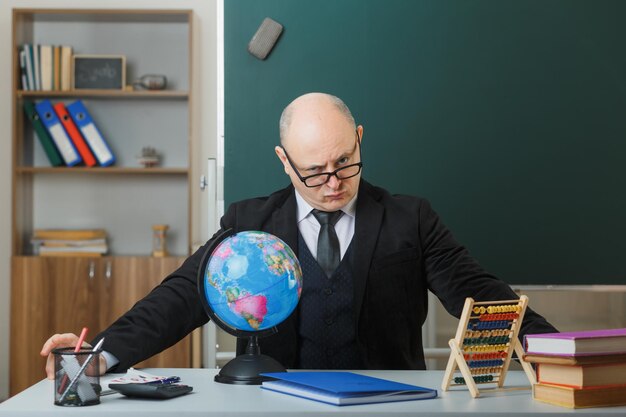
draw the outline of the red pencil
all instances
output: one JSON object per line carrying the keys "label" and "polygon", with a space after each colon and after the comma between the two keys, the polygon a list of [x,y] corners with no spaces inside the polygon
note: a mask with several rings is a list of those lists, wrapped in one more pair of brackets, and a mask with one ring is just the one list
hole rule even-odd
{"label": "red pencil", "polygon": [[[87,327],[83,327],[77,343],[75,347],[74,352],[77,353],[79,352],[86,337],[86,336],[88,329]],[[69,380],[68,374],[64,374],[64,375],[59,387],[59,393],[63,392]]]}
{"label": "red pencil", "polygon": [[79,339],[76,346],[74,351],[75,353],[79,352],[86,337],[86,336],[88,329],[87,327],[83,327],[83,328],[79,337]]}

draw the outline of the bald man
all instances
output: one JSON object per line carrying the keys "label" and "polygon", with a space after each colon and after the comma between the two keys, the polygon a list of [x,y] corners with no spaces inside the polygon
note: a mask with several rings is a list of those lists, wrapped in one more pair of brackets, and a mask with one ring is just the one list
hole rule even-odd
{"label": "bald man", "polygon": [[[450,314],[459,317],[466,297],[482,300],[518,299],[508,285],[486,272],[453,237],[426,200],[414,196],[394,195],[361,179],[363,127],[357,126],[347,106],[337,97],[320,93],[310,93],[297,98],[285,108],[280,120],[280,144],[275,151],[292,184],[266,197],[246,200],[231,205],[221,221],[221,230],[213,237],[230,228],[235,231],[260,230],[278,236],[292,248],[300,260],[304,275],[302,296],[297,310],[278,327],[278,333],[259,340],[263,353],[274,358],[287,368],[318,369],[425,369],[421,332],[427,313],[427,291],[432,290]],[[96,338],[93,343],[104,337],[105,369],[120,372],[174,344],[207,320],[198,294],[196,279],[202,255],[210,240],[159,286]],[[332,215],[339,252],[338,264],[328,268],[316,244],[321,230],[319,212]],[[558,331],[543,318],[530,309],[526,314],[520,335]],[[73,334],[53,335],[42,348],[42,355],[47,356],[54,347],[73,345],[78,338]],[[238,354],[245,350],[245,340],[238,340]],[[54,376],[49,356],[47,368],[48,377]]]}

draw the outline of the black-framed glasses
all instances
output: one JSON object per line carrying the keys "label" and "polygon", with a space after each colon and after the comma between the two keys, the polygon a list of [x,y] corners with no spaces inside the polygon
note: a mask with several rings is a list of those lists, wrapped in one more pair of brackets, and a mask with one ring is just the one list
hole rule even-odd
{"label": "black-framed glasses", "polygon": [[[327,183],[333,175],[340,180],[348,179],[357,175],[361,172],[363,164],[360,162],[342,167],[330,172],[326,172],[303,177],[295,166],[285,149],[281,147],[282,148],[289,163],[297,175],[299,179],[303,182],[306,187],[312,188],[321,186]],[[357,135],[357,146],[359,150],[359,159],[361,159],[361,153],[360,142],[358,139],[358,132]]]}

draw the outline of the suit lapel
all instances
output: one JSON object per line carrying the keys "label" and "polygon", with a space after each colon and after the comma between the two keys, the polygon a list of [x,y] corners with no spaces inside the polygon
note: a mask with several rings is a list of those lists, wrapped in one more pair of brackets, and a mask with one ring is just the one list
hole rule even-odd
{"label": "suit lapel", "polygon": [[290,192],[282,204],[272,213],[271,228],[268,232],[280,237],[293,251],[298,256],[298,238],[297,215],[297,204],[294,191],[292,187],[290,187]]}
{"label": "suit lapel", "polygon": [[357,202],[355,232],[353,240],[355,250],[354,255],[353,285],[354,287],[354,309],[355,323],[358,323],[371,262],[373,254],[379,234],[384,210],[382,205],[377,201],[375,192],[369,184],[361,180]]}

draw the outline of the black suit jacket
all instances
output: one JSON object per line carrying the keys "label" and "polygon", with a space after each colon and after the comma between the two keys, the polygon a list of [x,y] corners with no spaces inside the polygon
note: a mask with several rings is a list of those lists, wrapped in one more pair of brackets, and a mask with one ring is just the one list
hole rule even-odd
{"label": "black suit jacket", "polygon": [[[357,199],[355,233],[352,242],[355,260],[353,313],[359,351],[366,369],[425,369],[421,332],[428,311],[427,290],[431,290],[441,301],[450,314],[459,317],[466,297],[487,301],[518,298],[508,285],[482,269],[463,246],[456,241],[426,200],[416,197],[395,195],[361,180]],[[103,348],[121,360],[115,370],[120,371],[173,345],[194,329],[208,321],[197,292],[197,276],[202,256],[211,239],[159,286],[96,338],[106,337]],[[293,186],[289,186],[267,197],[245,200],[231,205],[221,221],[221,230],[231,228],[235,231],[260,230],[279,236],[297,253],[298,233],[296,218],[297,206]],[[298,347],[297,328],[298,310],[279,326],[279,333],[260,339],[262,353],[272,356],[289,369],[296,366]],[[526,314],[520,334],[552,332],[557,330],[530,309]],[[238,352],[243,352],[245,341],[239,341]]]}

